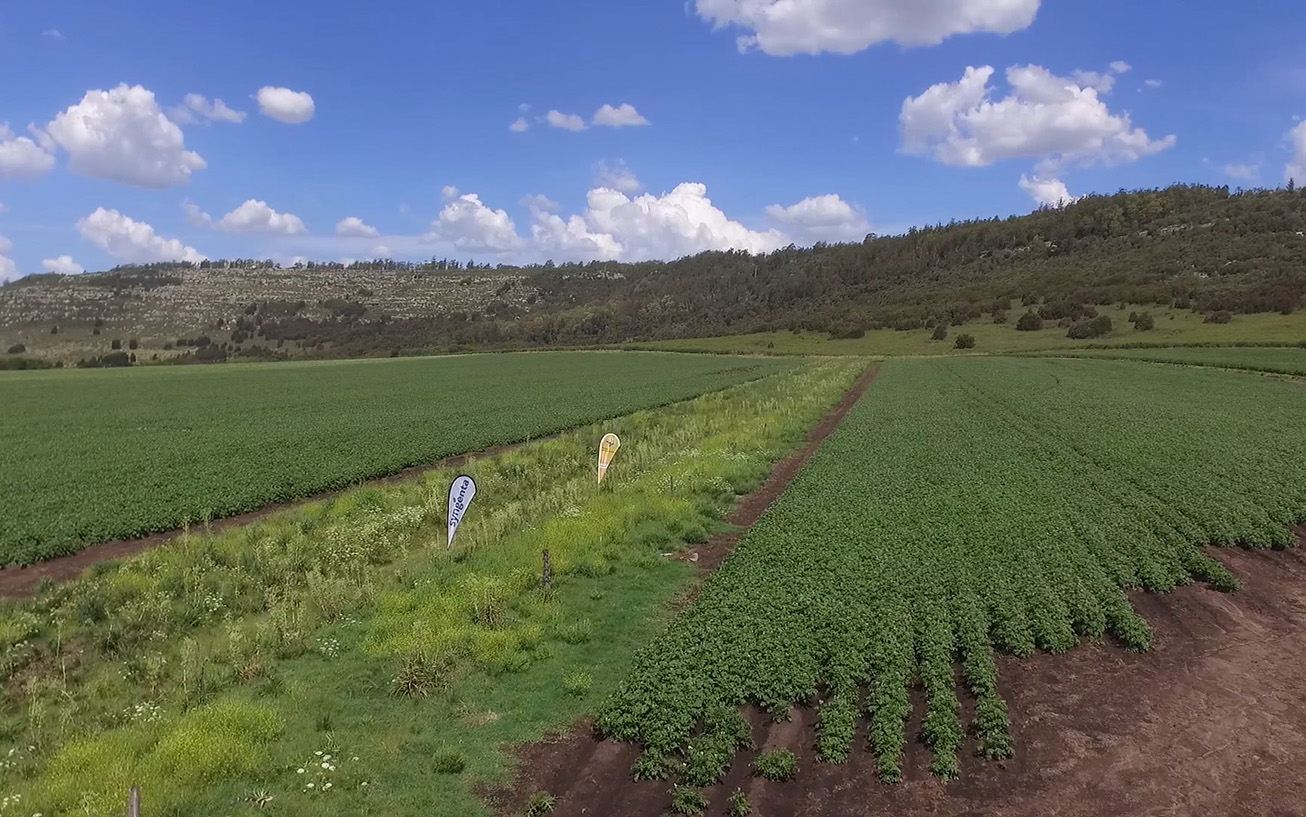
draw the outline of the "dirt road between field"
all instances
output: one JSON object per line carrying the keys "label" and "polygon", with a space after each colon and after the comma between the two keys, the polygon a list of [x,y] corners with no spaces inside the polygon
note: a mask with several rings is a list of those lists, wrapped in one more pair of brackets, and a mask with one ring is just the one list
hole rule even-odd
{"label": "dirt road between field", "polygon": [[[757,817],[975,817],[993,815],[1024,817],[1124,815],[1254,817],[1301,817],[1306,814],[1306,605],[1306,529],[1299,529],[1299,547],[1285,551],[1209,550],[1243,580],[1243,590],[1229,595],[1192,585],[1164,595],[1133,594],[1133,602],[1155,631],[1156,643],[1150,654],[1136,655],[1109,644],[1085,644],[1066,655],[1000,659],[1000,686],[1009,703],[1017,752],[1014,760],[998,763],[978,760],[967,745],[960,780],[946,785],[929,776],[929,753],[918,739],[923,701],[916,695],[903,783],[891,786],[877,782],[861,725],[853,758],[839,766],[816,760],[813,709],[795,709],[789,722],[774,724],[756,712],[749,713],[760,748],[788,747],[798,754],[801,772],[793,782],[775,783],[753,779],[747,770],[756,752],[740,755],[723,783],[705,791],[712,803],[707,815],[724,815],[729,793],[743,788]],[[503,814],[514,814],[534,791],[548,791],[559,799],[555,816],[654,817],[669,812],[669,783],[631,781],[630,770],[638,751],[633,746],[597,740],[583,724],[566,734],[521,749],[522,766],[513,797],[490,798]]]}

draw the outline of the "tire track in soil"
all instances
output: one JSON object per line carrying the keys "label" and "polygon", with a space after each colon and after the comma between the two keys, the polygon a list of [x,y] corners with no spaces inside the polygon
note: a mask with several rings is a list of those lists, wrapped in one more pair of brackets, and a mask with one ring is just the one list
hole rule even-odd
{"label": "tire track in soil", "polygon": [[[993,763],[966,753],[961,759],[962,779],[945,784],[929,775],[930,754],[915,732],[924,698],[916,694],[904,762],[904,781],[896,786],[879,783],[860,723],[852,755],[844,765],[815,761],[815,708],[796,708],[789,722],[777,723],[755,709],[747,711],[759,747],[786,746],[800,757],[800,775],[788,784],[757,780],[749,772],[757,751],[740,753],[721,784],[702,790],[710,800],[709,817],[724,815],[729,794],[742,787],[759,817],[908,817],[913,816],[1097,817],[1104,814],[1162,816],[1214,814],[1230,817],[1306,817],[1306,688],[1300,668],[1306,664],[1306,526],[1297,528],[1298,547],[1282,551],[1211,548],[1206,552],[1229,567],[1244,583],[1239,592],[1225,595],[1195,584],[1165,594],[1131,593],[1131,601],[1152,627],[1157,640],[1151,653],[1133,654],[1110,643],[1085,643],[1064,655],[1037,654],[1027,659],[999,656],[999,684],[1010,706],[1016,757]],[[561,737],[519,748],[521,766],[514,790],[489,793],[488,802],[504,815],[517,815],[527,795],[543,789],[558,797],[557,816],[594,815],[601,817],[659,817],[669,810],[668,781],[632,782],[629,771],[639,749],[621,744],[600,770],[584,760],[591,747],[604,744],[583,724]]]}

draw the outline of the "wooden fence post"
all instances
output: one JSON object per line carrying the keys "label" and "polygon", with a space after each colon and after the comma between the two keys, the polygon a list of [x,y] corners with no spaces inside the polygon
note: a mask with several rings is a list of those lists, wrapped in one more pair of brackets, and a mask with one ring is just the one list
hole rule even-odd
{"label": "wooden fence post", "polygon": [[552,565],[549,551],[544,548],[543,553],[542,584],[545,593],[551,593],[552,585]]}

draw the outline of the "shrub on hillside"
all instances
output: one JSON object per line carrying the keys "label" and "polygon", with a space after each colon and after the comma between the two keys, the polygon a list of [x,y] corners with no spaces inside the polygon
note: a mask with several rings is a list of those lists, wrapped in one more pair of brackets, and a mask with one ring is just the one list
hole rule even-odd
{"label": "shrub on hillside", "polygon": [[1155,318],[1149,313],[1143,313],[1138,315],[1134,322],[1135,331],[1149,331],[1155,329]]}
{"label": "shrub on hillside", "polygon": [[961,334],[956,337],[954,344],[954,348],[959,349],[971,349],[975,347],[976,342],[973,336],[969,334]]}
{"label": "shrub on hillside", "polygon": [[1217,324],[1227,324],[1231,322],[1232,318],[1232,314],[1226,310],[1221,310],[1209,314],[1204,318],[1204,323]]}
{"label": "shrub on hillside", "polygon": [[1024,313],[1016,323],[1016,329],[1019,331],[1034,331],[1043,329],[1043,320],[1037,313],[1031,310]]}
{"label": "shrub on hillside", "polygon": [[946,323],[940,322],[935,327],[931,336],[932,340],[939,341],[946,339],[948,332],[948,327]]}
{"label": "shrub on hillside", "polygon": [[21,354],[27,351],[24,343],[18,343],[11,346],[7,349],[8,354]]}
{"label": "shrub on hillside", "polygon": [[1110,333],[1112,329],[1112,324],[1109,317],[1104,314],[1093,319],[1079,322],[1070,327],[1068,337],[1075,339],[1087,339],[1100,337]]}

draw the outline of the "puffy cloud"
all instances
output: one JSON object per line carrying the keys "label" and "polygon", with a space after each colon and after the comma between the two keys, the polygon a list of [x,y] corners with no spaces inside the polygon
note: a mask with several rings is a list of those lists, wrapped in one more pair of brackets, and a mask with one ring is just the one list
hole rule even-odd
{"label": "puffy cloud", "polygon": [[373,254],[374,258],[387,258],[391,256],[392,251],[387,245],[378,245],[373,248]]}
{"label": "puffy cloud", "polygon": [[1152,79],[1148,79],[1144,81],[1144,86],[1149,89],[1159,89],[1163,84],[1162,80]]}
{"label": "puffy cloud", "polygon": [[509,126],[510,131],[518,133],[527,131],[530,127],[530,124],[526,117],[522,116],[513,121]]}
{"label": "puffy cloud", "polygon": [[862,240],[871,230],[863,212],[834,193],[805,199],[791,206],[771,205],[764,209],[768,218],[781,225],[805,243],[818,241],[835,242]]}
{"label": "puffy cloud", "polygon": [[611,163],[604,161],[597,163],[594,169],[596,186],[610,188],[629,195],[637,193],[642,189],[642,185],[631,169],[621,159]]}
{"label": "puffy cloud", "polygon": [[152,92],[143,87],[121,84],[109,91],[89,90],[80,102],[58,115],[45,129],[51,139],[69,154],[69,170],[82,175],[148,188],[160,188],[187,183],[193,171],[205,169],[206,163],[196,152],[186,150],[182,130],[160,110]]}
{"label": "puffy cloud", "polygon": [[1053,178],[1045,178],[1035,175],[1032,179],[1022,174],[1019,182],[1020,188],[1030,195],[1040,206],[1048,206],[1057,207],[1075,202],[1078,198],[1071,195],[1065,183],[1059,179]]}
{"label": "puffy cloud", "polygon": [[1111,71],[1117,74],[1123,74],[1132,70],[1132,66],[1128,63],[1122,60],[1117,60],[1110,63],[1109,67]]}
{"label": "puffy cloud", "polygon": [[995,71],[991,66],[968,67],[958,83],[937,83],[919,96],[905,99],[900,114],[900,128],[904,150],[915,155],[928,155],[945,164],[960,166],[986,166],[1003,159],[1039,158],[1045,170],[1069,161],[1083,164],[1131,162],[1173,146],[1176,138],[1172,135],[1153,141],[1142,128],[1133,128],[1128,114],[1112,114],[1095,89],[1052,74],[1043,67],[1028,65],[1008,68],[1005,76],[1012,92],[1004,98],[994,100],[989,82]]}
{"label": "puffy cloud", "polygon": [[1292,145],[1293,157],[1285,169],[1285,181],[1294,180],[1297,185],[1306,187],[1306,121],[1300,123],[1290,132],[1289,137]]}
{"label": "puffy cloud", "polygon": [[299,235],[307,232],[304,223],[295,215],[276,211],[261,200],[250,199],[214,223],[217,228],[225,231],[237,233],[251,233],[275,235]]}
{"label": "puffy cloud", "polygon": [[136,221],[115,210],[107,210],[102,207],[77,222],[77,229],[84,239],[98,246],[114,259],[124,262],[145,263],[168,261],[183,261],[194,263],[204,260],[204,256],[192,248],[175,239],[166,239],[157,235],[151,225]]}
{"label": "puffy cloud", "polygon": [[432,223],[430,230],[423,238],[427,241],[449,243],[462,251],[503,253],[516,249],[521,242],[511,217],[502,209],[494,210],[484,205],[476,194],[464,194],[449,202]]}
{"label": "puffy cloud", "polygon": [[450,201],[458,197],[460,193],[459,187],[452,185],[447,185],[441,188],[441,192],[442,198],[446,201]]}
{"label": "puffy cloud", "polygon": [[593,125],[598,126],[618,127],[645,126],[651,123],[643,116],[631,104],[623,104],[618,107],[614,107],[609,104],[604,104],[596,113],[593,118]]}
{"label": "puffy cloud", "polygon": [[216,98],[211,102],[201,94],[191,93],[185,96],[182,105],[174,107],[169,113],[172,120],[180,124],[189,124],[200,120],[217,121],[241,124],[247,117],[247,113],[230,108],[223,100]]}
{"label": "puffy cloud", "polygon": [[337,223],[335,230],[337,236],[348,237],[378,237],[379,231],[374,227],[366,224],[356,217],[351,216],[344,219]]}
{"label": "puffy cloud", "polygon": [[261,112],[266,116],[288,124],[299,124],[311,120],[315,113],[315,104],[311,95],[305,92],[298,92],[282,87],[265,86],[258,90],[256,97]]}
{"label": "puffy cloud", "polygon": [[184,200],[181,205],[183,210],[186,214],[188,222],[193,226],[202,227],[206,227],[211,226],[213,220],[210,214],[204,211],[197,205],[189,200]]}
{"label": "puffy cloud", "polygon": [[740,36],[737,41],[741,52],[754,48],[775,56],[828,52],[851,54],[882,42],[893,41],[906,46],[936,45],[949,36],[978,32],[1010,33],[1029,27],[1039,10],[1039,0],[837,0],[695,0],[698,15],[718,28],[734,25],[752,33]]}
{"label": "puffy cloud", "polygon": [[1231,178],[1242,181],[1253,182],[1259,178],[1260,167],[1256,164],[1230,163],[1225,165],[1222,169],[1223,173]]}
{"label": "puffy cloud", "polygon": [[530,209],[533,213],[537,211],[548,213],[556,212],[560,209],[560,205],[543,194],[527,195],[521,201],[522,204]]}
{"label": "puffy cloud", "polygon": [[0,283],[19,277],[16,263],[6,255],[12,250],[12,243],[4,236],[0,234]]}
{"label": "puffy cloud", "polygon": [[32,180],[53,168],[55,161],[53,154],[31,138],[15,136],[6,122],[0,125],[0,178],[23,180]]}
{"label": "puffy cloud", "polygon": [[556,110],[549,110],[545,117],[545,121],[552,127],[569,130],[575,132],[586,130],[587,125],[581,116],[574,114],[565,114]]}
{"label": "puffy cloud", "polygon": [[70,255],[62,255],[52,259],[46,259],[42,261],[42,265],[46,272],[64,275],[82,274],[86,270],[73,260]]}

